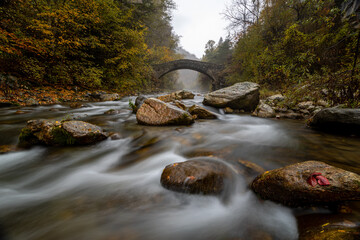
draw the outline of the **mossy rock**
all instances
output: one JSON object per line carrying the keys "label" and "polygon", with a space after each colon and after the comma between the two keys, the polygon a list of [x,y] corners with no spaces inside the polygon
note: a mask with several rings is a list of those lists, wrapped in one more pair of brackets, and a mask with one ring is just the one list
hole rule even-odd
{"label": "mossy rock", "polygon": [[19,147],[29,147],[34,145],[38,145],[40,143],[39,139],[35,136],[31,130],[32,129],[24,128],[23,128],[20,133],[19,138]]}
{"label": "mossy rock", "polygon": [[64,146],[75,145],[84,145],[93,144],[97,142],[101,141],[107,138],[107,134],[103,132],[101,128],[95,125],[81,121],[62,121],[62,122],[51,120],[30,120],[25,128],[23,128],[20,134],[19,139],[19,147],[30,147],[34,145]]}
{"label": "mossy rock", "polygon": [[54,127],[51,132],[52,137],[53,135],[54,145],[73,145],[76,143],[76,139],[72,137],[72,135],[66,131],[60,126],[58,127]]}

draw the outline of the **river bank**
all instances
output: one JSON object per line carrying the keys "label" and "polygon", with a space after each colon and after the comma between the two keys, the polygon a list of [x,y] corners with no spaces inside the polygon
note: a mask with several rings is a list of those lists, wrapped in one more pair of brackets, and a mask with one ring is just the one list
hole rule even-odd
{"label": "river bank", "polygon": [[82,89],[81,91],[76,87],[53,87],[47,86],[49,87],[20,88],[15,90],[4,91],[4,89],[0,90],[0,107],[19,106],[30,106],[47,105],[58,104],[66,102],[78,102],[101,101],[109,101],[118,100],[125,96],[135,95],[135,92],[115,92],[99,90],[93,90],[91,91]]}

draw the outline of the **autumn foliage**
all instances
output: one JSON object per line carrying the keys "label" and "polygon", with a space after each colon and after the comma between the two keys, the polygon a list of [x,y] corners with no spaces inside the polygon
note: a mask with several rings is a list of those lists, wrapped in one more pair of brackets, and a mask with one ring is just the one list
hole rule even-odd
{"label": "autumn foliage", "polygon": [[[152,61],[167,60],[175,55],[169,46],[148,46],[150,31],[148,27],[149,19],[162,16],[148,14],[146,20],[140,12],[145,11],[142,7],[122,1],[106,0],[65,0],[61,1],[49,0],[18,0],[16,1],[9,1],[0,6],[0,75],[5,76],[15,76],[18,85],[36,86],[57,85],[76,86],[86,89],[101,89],[129,91],[151,86],[151,67]],[[163,49],[162,52],[154,54],[159,47]],[[10,85],[9,81],[5,80],[1,84]],[[167,10],[166,5],[161,11]],[[157,54],[162,56],[152,56]]]}

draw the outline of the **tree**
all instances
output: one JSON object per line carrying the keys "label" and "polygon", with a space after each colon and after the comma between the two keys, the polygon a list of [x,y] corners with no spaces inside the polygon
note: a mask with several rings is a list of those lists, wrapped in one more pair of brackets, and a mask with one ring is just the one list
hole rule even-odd
{"label": "tree", "polygon": [[259,22],[260,12],[262,8],[262,4],[261,0],[233,0],[229,6],[227,6],[225,11],[223,14],[225,18],[230,22],[228,29],[236,32],[246,33],[248,27]]}

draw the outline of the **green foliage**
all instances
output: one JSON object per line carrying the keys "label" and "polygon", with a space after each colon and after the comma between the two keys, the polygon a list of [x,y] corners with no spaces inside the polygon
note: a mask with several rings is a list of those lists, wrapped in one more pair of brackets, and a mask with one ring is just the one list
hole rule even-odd
{"label": "green foliage", "polygon": [[220,64],[225,64],[230,60],[232,53],[232,48],[230,39],[226,38],[224,41],[221,36],[218,43],[216,45],[214,40],[209,40],[205,47],[205,54],[202,59],[203,61]]}
{"label": "green foliage", "polygon": [[[356,42],[356,30],[351,26],[350,22],[342,20],[342,13],[337,2],[330,0],[314,1],[316,0],[296,1],[275,0],[264,5],[260,13],[259,20],[248,26],[246,30],[237,35],[232,61],[228,68],[230,72],[229,83],[244,81],[256,81],[271,90],[287,91],[292,92],[298,87],[306,84],[314,87],[314,91],[319,91],[323,88],[333,88],[334,94],[327,95],[329,101],[336,103],[353,102],[359,95],[359,82],[358,77],[352,78],[347,73],[352,67]],[[307,89],[307,94],[310,94],[310,89]]]}
{"label": "green foliage", "polygon": [[138,109],[137,108],[135,104],[130,100],[132,99],[129,99],[129,107],[131,108],[133,113],[136,113]]}

